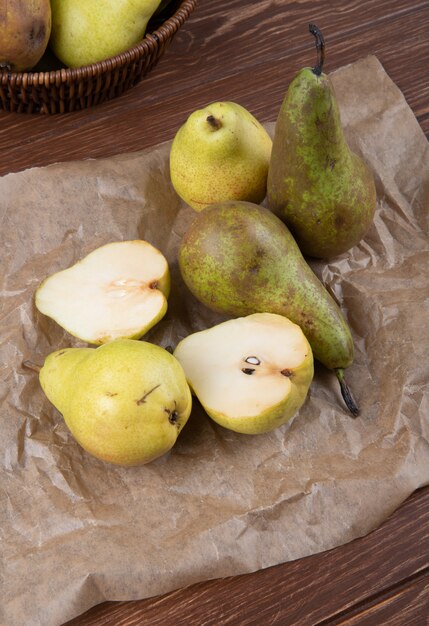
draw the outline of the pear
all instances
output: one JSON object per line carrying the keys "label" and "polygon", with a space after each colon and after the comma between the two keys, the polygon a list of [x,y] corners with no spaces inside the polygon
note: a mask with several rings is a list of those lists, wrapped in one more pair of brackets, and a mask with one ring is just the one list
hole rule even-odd
{"label": "pear", "polygon": [[166,314],[170,283],[170,276],[167,260],[154,246],[142,240],[109,243],[93,251],[83,259],[71,267],[56,273],[45,279],[36,291],[35,304],[40,312],[52,318],[72,335],[89,343],[99,345],[118,338],[140,338]]}
{"label": "pear", "polygon": [[196,218],[183,238],[179,251],[179,264],[182,276],[186,284],[195,297],[212,310],[235,316],[244,316],[258,312],[267,312],[282,315],[301,327],[312,348],[314,357],[337,374],[345,401],[353,414],[357,414],[358,410],[351,396],[343,377],[343,370],[352,364],[354,349],[350,330],[338,306],[306,263],[295,241],[286,226],[268,209],[245,202],[229,202],[208,208]]}
{"label": "pear", "polygon": [[69,67],[78,67],[98,62],[121,53],[138,43],[144,36],[148,21],[160,4],[160,0],[51,0],[52,8],[52,26],[51,47],[58,58]]}
{"label": "pear", "polygon": [[6,0],[0,8],[0,66],[13,71],[24,71],[32,69],[44,54],[49,40],[51,29],[51,8],[49,0],[29,0],[25,2],[21,0]]}
{"label": "pear", "polygon": [[310,31],[315,35],[319,58],[316,67],[301,69],[290,85],[277,118],[268,178],[268,207],[287,224],[303,253],[312,257],[327,258],[341,254],[357,244],[364,236],[372,223],[376,204],[376,190],[372,172],[360,157],[349,148],[341,123],[338,105],[331,81],[322,71],[324,56],[324,42],[322,34],[316,26],[310,24]]}
{"label": "pear", "polygon": [[224,427],[240,433],[257,434],[268,432],[285,423],[293,417],[305,401],[313,375],[313,358],[311,348],[300,327],[283,316],[267,313],[261,313],[227,321],[211,328],[190,335],[180,342],[174,353],[184,369],[188,383],[210,417]]}
{"label": "pear", "polygon": [[42,388],[47,397],[62,415],[70,431],[79,444],[89,453],[100,459],[114,464],[128,466],[145,464],[166,453],[173,447],[181,430],[186,423],[191,411],[192,398],[182,367],[172,355],[161,347],[144,342],[124,339],[111,342],[96,349],[88,348],[68,348],[54,352],[47,357],[39,375]]}
{"label": "pear", "polygon": [[251,113],[238,104],[231,102],[215,102],[200,110],[193,112],[174,137],[170,154],[170,171],[172,184],[177,193],[189,206],[199,211],[214,203],[231,200],[242,200],[260,203],[266,195],[267,176],[272,145],[272,140],[262,126]]}

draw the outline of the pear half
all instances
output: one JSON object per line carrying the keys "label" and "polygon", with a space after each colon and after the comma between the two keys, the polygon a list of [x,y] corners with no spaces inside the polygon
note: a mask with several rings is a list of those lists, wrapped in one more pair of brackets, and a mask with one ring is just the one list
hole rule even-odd
{"label": "pear half", "polygon": [[230,320],[211,328],[188,336],[178,344],[174,354],[183,367],[188,383],[210,417],[222,426],[240,433],[257,434],[271,431],[288,421],[304,403],[313,375],[313,357],[311,348],[300,327],[283,316],[267,313],[257,313],[246,317]]}
{"label": "pear half", "polygon": [[71,267],[56,273],[45,279],[36,292],[35,299],[36,306],[40,312],[50,317],[71,334],[91,344],[99,345],[115,339],[141,337],[165,315],[170,286],[170,275],[167,261],[160,251],[147,242],[141,240],[108,243],[95,250]]}

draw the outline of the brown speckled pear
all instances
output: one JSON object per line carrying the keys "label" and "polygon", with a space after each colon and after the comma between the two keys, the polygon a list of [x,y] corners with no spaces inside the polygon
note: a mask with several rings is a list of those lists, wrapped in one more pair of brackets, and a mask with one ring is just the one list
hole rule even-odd
{"label": "brown speckled pear", "polygon": [[194,296],[212,310],[238,316],[265,312],[283,315],[301,327],[311,346],[315,357],[328,368],[335,370],[341,385],[344,399],[352,413],[356,415],[358,411],[343,380],[343,370],[353,362],[353,342],[350,330],[338,306],[306,263],[294,239],[285,225],[268,209],[246,202],[228,202],[207,208],[194,221],[183,239],[179,252],[179,264],[183,279]]}
{"label": "brown speckled pear", "polygon": [[0,2],[0,68],[6,68],[13,71],[23,71],[33,69],[44,53],[49,40],[51,29],[51,8],[49,0],[28,0],[24,2],[20,0],[9,0]]}
{"label": "brown speckled pear", "polygon": [[310,25],[310,30],[316,37],[320,58],[315,68],[304,68],[299,72],[290,85],[277,119],[268,178],[268,207],[287,224],[303,253],[312,257],[329,258],[343,253],[358,243],[364,236],[372,222],[376,205],[376,192],[372,172],[359,156],[350,150],[344,135],[337,102],[331,81],[322,71],[324,52],[324,42],[321,33],[314,25]]}

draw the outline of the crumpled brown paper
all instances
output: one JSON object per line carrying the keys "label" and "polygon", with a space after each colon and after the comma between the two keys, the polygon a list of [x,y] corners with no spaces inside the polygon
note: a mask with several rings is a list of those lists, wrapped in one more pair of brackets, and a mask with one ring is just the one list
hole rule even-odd
{"label": "crumpled brown paper", "polygon": [[176,262],[177,246],[194,214],[180,202],[170,186],[168,172],[169,143],[144,152],[34,169],[0,178],[1,252],[1,330],[0,443],[1,623],[10,626],[59,625],[100,601],[134,599],[158,594],[205,579],[243,573],[332,548],[364,534],[380,524],[413,490],[429,482],[428,368],[427,299],[429,176],[429,148],[425,137],[403,97],[373,56],[336,71],[333,78],[348,139],[374,169],[379,197],[375,221],[364,241],[347,253],[327,263],[313,263],[313,267],[339,301],[353,331],[357,357],[346,377],[361,406],[361,417],[354,420],[345,412],[334,375],[319,366],[307,402],[293,422],[269,434],[249,437],[225,430],[210,421],[197,404],[173,452],[149,465],[131,469],[117,468],[90,457],[74,442],[62,419],[42,394],[36,374],[21,365],[24,359],[39,363],[53,350],[79,343],[35,310],[33,295],[43,277],[69,265],[105,242],[145,237],[166,254],[171,265],[173,287],[168,315],[146,338],[165,346],[173,344],[189,333],[213,324],[222,319],[197,303],[182,284]]}

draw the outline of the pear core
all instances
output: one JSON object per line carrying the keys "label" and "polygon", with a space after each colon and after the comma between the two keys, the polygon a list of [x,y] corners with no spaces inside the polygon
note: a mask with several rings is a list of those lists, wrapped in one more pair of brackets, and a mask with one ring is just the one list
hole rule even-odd
{"label": "pear core", "polygon": [[224,426],[240,432],[255,433],[270,430],[287,421],[298,409],[305,399],[313,374],[313,359],[310,345],[299,327],[280,315],[262,313],[227,321],[212,328],[189,336],[180,342],[174,354],[183,367],[189,384],[209,415]]}
{"label": "pear core", "polygon": [[169,291],[169,273],[167,261],[161,253],[148,242],[136,240],[132,241],[110,243],[95,250],[86,257],[71,267],[52,275],[43,282],[36,293],[36,305],[39,311],[52,318],[74,336],[93,344],[102,344],[117,338],[135,338],[141,336],[163,317],[167,309],[167,299]]}

